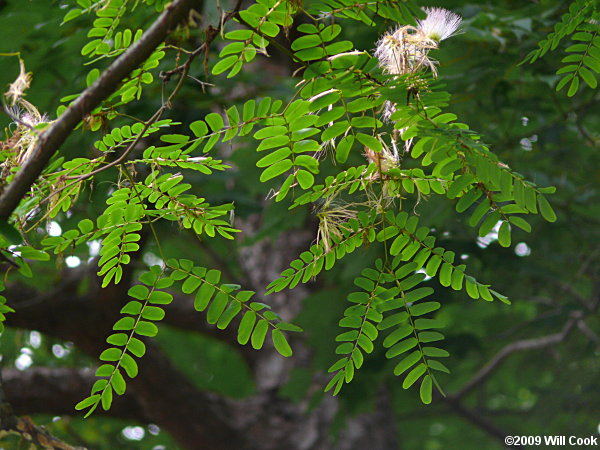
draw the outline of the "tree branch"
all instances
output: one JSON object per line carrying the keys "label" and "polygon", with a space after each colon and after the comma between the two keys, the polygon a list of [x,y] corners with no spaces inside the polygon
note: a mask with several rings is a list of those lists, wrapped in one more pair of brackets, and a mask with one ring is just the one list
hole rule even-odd
{"label": "tree branch", "polygon": [[[93,276],[88,267],[81,267],[76,269],[69,269],[64,271],[61,276],[61,281],[51,290],[38,294],[33,289],[20,285],[10,285],[6,294],[10,300],[10,304],[16,308],[18,312],[26,313],[30,319],[34,318],[34,322],[28,323],[15,317],[17,326],[41,331],[45,324],[52,321],[54,316],[78,317],[77,321],[84,320],[91,314],[98,314],[91,304],[93,295],[102,295],[104,307],[108,305],[118,311],[127,301],[123,301],[127,289],[115,289],[114,284],[102,290],[97,286],[91,289],[98,291],[90,295],[82,295],[77,292],[79,285],[88,277]],[[236,327],[231,326],[222,331],[213,325],[208,324],[202,314],[195,310],[192,297],[179,294],[174,291],[174,301],[170,304],[164,306],[166,315],[162,322],[179,329],[199,333],[226,343],[239,352],[249,366],[253,367],[259,355],[258,351],[249,346],[242,346],[238,343]],[[35,312],[39,306],[41,310],[40,315]],[[123,286],[129,286],[127,282],[122,280]],[[51,310],[52,314],[46,315]],[[67,327],[66,323],[63,328]]]}
{"label": "tree branch", "polygon": [[530,339],[520,340],[507,345],[503,348],[483,367],[456,393],[448,397],[454,400],[459,400],[488,378],[500,365],[508,356],[515,352],[521,351],[538,349],[557,344],[566,339],[574,328],[577,323],[581,320],[582,316],[580,312],[575,312],[560,332],[542,337]]}
{"label": "tree branch", "polygon": [[43,170],[52,156],[65,141],[79,122],[106,98],[115,91],[123,79],[148,58],[156,48],[175,27],[179,23],[184,19],[191,8],[196,4],[198,0],[176,0],[171,3],[146,32],[108,67],[95,82],[82,93],[48,129],[41,134],[31,156],[24,164],[13,180],[0,195],[0,220],[7,220]]}
{"label": "tree branch", "polygon": [[[143,358],[138,376],[128,382],[128,391],[134,394],[139,406],[135,419],[142,422],[146,420],[160,424],[185,448],[203,449],[252,448],[245,442],[242,434],[230,426],[224,406],[216,396],[199,391],[181,372],[177,370],[167,356],[151,341],[146,341],[147,351]],[[18,301],[11,302],[17,311],[7,317],[5,325],[38,330],[49,335],[74,342],[81,350],[95,357],[105,348],[104,340],[119,313],[114,304],[125,304],[126,298],[115,299],[107,289],[90,289],[91,294],[83,298],[76,294],[77,283],[65,283],[67,292],[55,293],[57,297],[40,302],[23,301],[25,307]],[[6,296],[11,298],[15,293],[10,286]],[[18,294],[15,298],[28,298]],[[72,402],[62,408],[74,406]],[[126,296],[125,291],[121,290],[120,295]]]}
{"label": "tree branch", "polygon": [[[5,369],[1,372],[7,401],[12,405],[16,415],[36,413],[56,415],[74,415],[74,405],[88,395],[90,387],[96,380],[93,369],[81,369],[62,367],[33,367],[23,371],[15,369]],[[122,396],[115,397],[114,401],[109,411],[98,410],[99,414],[146,423],[150,422],[149,418],[145,416],[144,411],[135,397],[130,391]]]}
{"label": "tree branch", "polygon": [[[506,437],[512,434],[501,429],[477,412],[466,407],[456,398],[447,397],[441,399],[446,403],[457,413],[475,425],[483,431],[504,443]],[[510,448],[523,448],[520,446],[510,446]]]}
{"label": "tree branch", "polygon": [[[46,429],[37,425],[28,416],[18,417],[15,413],[12,407],[11,399],[6,396],[4,388],[5,384],[3,377],[5,373],[0,376],[0,441],[8,434],[14,434],[20,436],[20,438],[42,448],[58,450],[78,450],[78,448],[72,446],[51,435]],[[12,379],[9,373],[8,377],[9,389]]]}

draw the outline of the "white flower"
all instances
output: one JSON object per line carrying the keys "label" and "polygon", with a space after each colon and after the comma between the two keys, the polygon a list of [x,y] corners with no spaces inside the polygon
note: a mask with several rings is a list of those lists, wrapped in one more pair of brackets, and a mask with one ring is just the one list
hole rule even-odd
{"label": "white flower", "polygon": [[386,72],[393,75],[402,75],[411,73],[415,73],[424,68],[429,67],[435,74],[435,69],[434,62],[427,57],[429,50],[437,48],[437,42],[426,37],[423,32],[411,26],[400,26],[395,31],[387,33],[378,41],[374,56],[378,58],[380,67]]}
{"label": "white flower", "polygon": [[457,14],[443,8],[426,8],[423,10],[427,13],[427,17],[423,20],[418,21],[418,29],[422,31],[427,37],[438,42],[452,36],[458,29],[463,19]]}
{"label": "white flower", "polygon": [[[428,56],[430,51],[438,48],[440,42],[456,33],[462,21],[460,16],[443,8],[424,8],[428,16],[423,20],[418,21],[418,26],[402,25],[384,34],[377,43],[374,55],[384,73],[392,75],[405,75],[403,82],[406,88],[418,93],[420,83],[418,73],[429,69],[434,77],[437,77],[436,61]],[[391,138],[392,150],[379,153],[372,152],[369,148],[365,150],[365,156],[369,162],[375,162],[384,172],[398,165],[399,157],[398,140],[407,128],[394,129]],[[383,115],[384,121],[389,122],[398,105],[388,99],[384,104]],[[412,145],[412,138],[404,140],[404,150],[408,153]]]}

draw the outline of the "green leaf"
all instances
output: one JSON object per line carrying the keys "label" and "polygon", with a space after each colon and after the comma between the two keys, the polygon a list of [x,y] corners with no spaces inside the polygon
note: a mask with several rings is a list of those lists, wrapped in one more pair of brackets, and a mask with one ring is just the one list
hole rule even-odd
{"label": "green leaf", "polygon": [[409,350],[410,350],[418,345],[418,340],[413,337],[402,341],[392,346],[385,354],[386,358],[390,359],[395,357]]}
{"label": "green leaf", "polygon": [[169,304],[173,301],[173,296],[167,292],[155,290],[150,295],[148,299],[149,303],[160,304]]}
{"label": "green leaf", "polygon": [[82,14],[82,9],[76,9],[70,10],[64,17],[61,25],[74,19],[78,17]]}
{"label": "green leaf", "polygon": [[304,35],[294,40],[291,46],[292,50],[296,51],[304,49],[316,47],[321,44],[321,38],[317,35]]}
{"label": "green leaf", "polygon": [[426,375],[423,380],[420,387],[420,395],[421,399],[424,404],[430,404],[432,400],[432,380],[430,375]]}
{"label": "green leaf", "polygon": [[569,73],[571,74],[567,75],[561,79],[558,83],[556,87],[556,90],[557,92],[564,88],[569,81],[572,80],[575,75],[574,73]]}
{"label": "green leaf", "polygon": [[114,366],[109,364],[103,364],[96,370],[95,375],[99,377],[109,377],[112,373],[114,370]]}
{"label": "green leaf", "polygon": [[216,324],[219,318],[227,306],[228,302],[228,295],[224,292],[218,292],[211,304],[208,310],[207,315],[207,322],[210,324]]}
{"label": "green leaf", "polygon": [[435,276],[442,262],[442,258],[438,254],[434,254],[430,259],[425,269],[427,275],[431,277]]}
{"label": "green leaf", "polygon": [[213,67],[212,72],[213,75],[218,75],[224,72],[233,66],[239,59],[238,55],[232,55],[226,57],[222,59]]}
{"label": "green leaf", "polygon": [[302,332],[303,330],[302,328],[294,324],[289,323],[285,322],[280,322],[276,324],[276,327],[284,331],[295,332]]}
{"label": "green leaf", "polygon": [[362,133],[356,133],[356,139],[366,147],[376,152],[381,152],[383,149],[382,143],[376,138],[372,136]]}
{"label": "green leaf", "polygon": [[268,154],[259,160],[255,165],[260,168],[269,166],[288,157],[291,153],[290,149],[286,147],[277,150]]}
{"label": "green leaf", "polygon": [[153,306],[146,305],[148,306],[145,306],[142,312],[142,318],[149,320],[158,321],[162,320],[165,316],[165,312],[162,308]]}
{"label": "green leaf", "polygon": [[537,195],[537,201],[542,217],[549,222],[555,222],[557,219],[557,217],[549,202],[547,200],[543,195]]}
{"label": "green leaf", "polygon": [[144,343],[140,340],[134,337],[132,337],[129,342],[127,348],[127,350],[135,356],[139,358],[140,358],[144,355],[146,351],[146,347]]}
{"label": "green leaf", "polygon": [[444,327],[444,323],[436,319],[429,319],[419,318],[421,319],[417,319],[414,321],[415,327],[415,329],[420,330],[425,330],[433,328],[442,328]]}
{"label": "green leaf", "polygon": [[121,365],[125,370],[130,378],[134,378],[137,376],[138,372],[139,371],[138,366],[134,359],[128,354],[124,353],[121,360]]}
{"label": "green leaf", "polygon": [[489,199],[485,198],[475,209],[469,220],[469,226],[474,227],[477,225],[489,209],[491,205]]}
{"label": "green leaf", "polygon": [[265,21],[261,24],[260,29],[260,31],[264,34],[270,37],[274,37],[278,35],[279,33],[279,28],[276,24],[266,21]]}
{"label": "green leaf", "polygon": [[354,136],[349,135],[342,138],[335,148],[335,158],[338,163],[342,164],[346,162],[351,149],[354,143]]}
{"label": "green leaf", "polygon": [[282,356],[287,357],[292,356],[292,350],[283,333],[278,329],[273,329],[272,334],[272,340],[275,348]]}
{"label": "green leaf", "polygon": [[394,371],[394,375],[399,376],[415,364],[421,359],[421,354],[419,350],[417,350],[412,353],[406,357],[399,363],[395,366]]}
{"label": "green leaf", "polygon": [[137,315],[141,312],[142,308],[142,304],[138,301],[130,301],[121,309],[120,313],[122,314],[126,314]]}
{"label": "green leaf", "polygon": [[452,199],[457,197],[463,190],[469,186],[475,181],[475,177],[470,174],[464,174],[459,177],[454,181],[453,181],[448,190],[446,194],[448,198]]}
{"label": "green leaf", "polygon": [[269,167],[263,171],[260,177],[260,181],[264,182],[276,177],[277,176],[282,174],[291,168],[293,164],[291,160],[286,159],[278,162]]}
{"label": "green leaf", "polygon": [[401,325],[389,335],[385,339],[382,345],[386,348],[392,347],[395,343],[403,339],[413,333],[413,328],[411,324],[405,324]]}
{"label": "green leaf", "polygon": [[123,346],[127,343],[128,337],[125,333],[115,333],[117,334],[113,334],[106,339],[106,342],[110,344],[119,346]]}
{"label": "green leaf", "polygon": [[[503,221],[499,229],[498,234],[498,240],[501,246],[504,247],[510,247],[511,243],[511,237],[510,226],[508,222],[504,221]],[[538,196],[538,201],[539,203],[539,198],[543,198],[542,196]]]}
{"label": "green leaf", "polygon": [[312,48],[308,48],[295,52],[295,56],[301,60],[304,61],[316,60],[322,58],[325,54],[325,50],[320,47],[314,47]]}
{"label": "green leaf", "polygon": [[114,390],[118,395],[122,395],[125,393],[126,389],[126,383],[119,369],[117,368],[114,372],[111,381],[112,386]]}
{"label": "green leaf", "polygon": [[102,40],[100,39],[96,39],[89,42],[82,48],[81,53],[84,56],[91,53],[101,44]]}
{"label": "green leaf", "polygon": [[428,360],[427,364],[431,369],[439,371],[446,373],[450,373],[450,370],[442,363],[436,360]]}
{"label": "green leaf", "polygon": [[217,328],[222,329],[227,328],[234,317],[238,315],[242,308],[241,304],[236,301],[231,301],[225,310],[221,315],[218,320],[217,324]]}
{"label": "green leaf", "polygon": [[402,385],[403,389],[407,389],[411,386],[425,373],[426,367],[423,362],[409,372],[404,381]]}
{"label": "green leaf", "polygon": [[21,275],[26,276],[24,277],[30,278],[34,275],[29,265],[26,261],[22,260],[21,259],[20,265],[18,270]]}
{"label": "green leaf", "polygon": [[103,351],[100,356],[99,359],[103,361],[113,362],[117,361],[121,358],[122,350],[121,350],[117,348],[110,348]]}
{"label": "green leaf", "polygon": [[44,261],[48,261],[50,259],[50,255],[47,252],[29,247],[23,246],[14,249],[21,253],[21,257],[32,260]]}
{"label": "green leaf", "polygon": [[436,310],[440,308],[441,304],[438,302],[426,302],[422,303],[414,304],[410,307],[410,312],[412,316],[420,316]]}
{"label": "green leaf", "polygon": [[294,165],[304,167],[310,171],[315,174],[319,172],[319,162],[313,157],[309,155],[297,155],[294,161]]}
{"label": "green leaf", "polygon": [[239,29],[241,30],[236,30],[229,32],[225,34],[225,39],[232,40],[239,40],[243,41],[252,38],[253,32],[252,30],[246,29]]}
{"label": "green leaf", "polygon": [[531,232],[531,225],[526,221],[522,218],[518,216],[510,216],[509,219],[510,223],[511,223],[518,227],[527,232]]}
{"label": "green leaf", "polygon": [[297,172],[296,173],[296,178],[302,189],[307,189],[311,187],[314,183],[314,176],[309,172],[305,170],[302,169]]}
{"label": "green leaf", "polygon": [[193,275],[190,275],[184,282],[181,287],[184,294],[188,294],[192,293],[199,287],[202,282],[202,279]]}
{"label": "green leaf", "polygon": [[424,331],[418,333],[418,337],[420,342],[423,343],[427,343],[432,342],[439,341],[444,339],[444,335],[438,332],[432,331]]}
{"label": "green leaf", "polygon": [[576,75],[572,80],[569,88],[567,94],[567,96],[571,97],[574,96],[578,89],[579,85],[579,79]]}
{"label": "green leaf", "polygon": [[344,133],[348,130],[350,126],[348,121],[340,121],[334,123],[326,128],[321,135],[321,139],[323,142],[328,141],[335,138]]}
{"label": "green leaf", "polygon": [[189,126],[190,130],[194,133],[195,136],[200,138],[201,137],[205,136],[208,132],[208,128],[205,122],[201,120],[200,120],[192,122]]}
{"label": "green leaf", "polygon": [[439,348],[433,347],[423,347],[423,352],[425,356],[438,358],[441,357],[448,357],[449,353],[445,350]]}
{"label": "green leaf", "polygon": [[244,315],[240,323],[238,331],[238,341],[241,345],[245,345],[248,341],[253,331],[257,316],[254,311],[247,311]]}
{"label": "green leaf", "polygon": [[75,405],[75,409],[77,410],[81,410],[93,405],[94,405],[98,402],[100,398],[100,394],[96,394],[91,396],[84,399]]}
{"label": "green leaf", "polygon": [[217,113],[210,113],[204,119],[206,122],[210,127],[213,132],[218,132],[224,127],[224,123],[223,119],[221,115]]}
{"label": "green leaf", "polygon": [[208,305],[216,289],[216,287],[205,282],[196,294],[194,302],[194,306],[197,311],[204,311]]}
{"label": "green leaf", "polygon": [[585,67],[580,67],[579,72],[580,75],[589,86],[590,88],[595,89],[597,86],[597,81],[594,75]]}
{"label": "green leaf", "polygon": [[451,285],[452,269],[453,271],[452,265],[448,263],[444,262],[441,267],[439,274],[440,284],[442,284],[442,286],[447,287]]}
{"label": "green leaf", "polygon": [[125,317],[118,320],[113,327],[113,330],[121,330],[125,331],[132,330],[135,324],[135,322],[134,318],[130,317]]}
{"label": "green leaf", "polygon": [[128,291],[128,295],[133,298],[140,300],[144,300],[148,297],[149,293],[149,289],[144,285],[133,285]]}
{"label": "green leaf", "polygon": [[[334,394],[335,395],[338,393],[340,388],[344,381],[344,371],[338,371],[335,376],[330,380],[325,389],[325,392],[327,392],[333,388],[335,385]],[[346,359],[342,359],[344,360],[339,360],[341,361],[346,362]]]}
{"label": "green leaf", "polygon": [[83,219],[78,223],[78,227],[81,231],[82,235],[90,232],[93,230],[94,226],[93,222],[89,219]]}
{"label": "green leaf", "polygon": [[258,321],[252,333],[251,339],[251,343],[253,348],[258,350],[258,349],[262,348],[268,329],[269,325],[267,321],[263,319]]}
{"label": "green leaf", "polygon": [[584,64],[589,68],[596,72],[600,74],[600,49],[599,51],[600,45],[597,46],[590,49],[590,53],[591,55],[593,50],[597,51],[598,53],[595,57],[589,56],[584,56],[583,59]]}
{"label": "green leaf", "polygon": [[462,196],[458,202],[456,206],[456,211],[460,213],[465,211],[482,196],[482,192],[477,189],[472,189]]}
{"label": "green leaf", "polygon": [[139,321],[135,328],[135,332],[140,335],[144,336],[153,337],[157,335],[158,333],[158,327],[153,323],[145,321]]}

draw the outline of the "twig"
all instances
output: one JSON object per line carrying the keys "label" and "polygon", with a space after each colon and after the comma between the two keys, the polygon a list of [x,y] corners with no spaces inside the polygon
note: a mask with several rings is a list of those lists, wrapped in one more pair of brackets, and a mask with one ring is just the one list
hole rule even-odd
{"label": "twig", "polygon": [[[488,434],[498,439],[504,443],[506,437],[511,435],[511,433],[504,431],[488,420],[476,411],[465,407],[458,399],[446,397],[441,399],[446,403],[456,412]],[[520,446],[512,446],[509,448],[523,448]]]}
{"label": "twig", "polygon": [[561,331],[557,333],[537,338],[520,340],[507,345],[501,350],[482,368],[456,393],[450,396],[451,399],[459,400],[488,378],[508,356],[517,351],[534,350],[557,344],[565,340],[569,335],[582,317],[581,312],[574,312],[570,320],[566,323]]}
{"label": "twig", "polygon": [[184,19],[191,8],[198,3],[197,0],[175,0],[170,4],[145,33],[108,67],[94,83],[83,92],[47,130],[42,133],[30,157],[24,164],[13,180],[0,195],[0,220],[7,220],[35,181],[56,151],[65,141],[80,121],[105,99],[116,90],[122,80],[149,57],[156,48],[175,27],[179,23]]}
{"label": "twig", "polygon": [[173,75],[180,73],[190,66],[192,61],[203,52],[207,55],[209,46],[222,30],[224,24],[233,18],[238,16],[238,13],[241,7],[243,0],[238,0],[231,11],[221,16],[219,26],[215,28],[209,25],[206,31],[205,41],[197,48],[191,52],[187,52],[189,56],[187,61],[171,70],[160,73],[160,77],[164,82],[168,82]]}

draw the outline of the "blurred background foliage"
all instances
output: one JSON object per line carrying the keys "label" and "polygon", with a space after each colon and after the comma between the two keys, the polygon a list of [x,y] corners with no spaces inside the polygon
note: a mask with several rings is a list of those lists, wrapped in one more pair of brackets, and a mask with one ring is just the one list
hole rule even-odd
{"label": "blurred background foliage", "polygon": [[[599,92],[586,88],[570,98],[554,89],[559,78],[555,73],[570,39],[532,64],[517,65],[553,27],[569,4],[560,0],[479,2],[456,0],[438,4],[464,16],[463,33],[447,41],[433,56],[439,60],[440,78],[453,97],[449,110],[480,133],[500,159],[539,185],[556,185],[557,193],[550,197],[559,219],[554,225],[532,216],[533,233],[513,230],[513,244],[509,249],[477,238],[464,216],[457,215],[445,199],[433,197],[415,207],[423,223],[433,227],[440,244],[462,256],[472,274],[511,298],[512,305],[471,301],[464,293],[445,290],[430,280],[444,306],[438,314],[444,322],[451,374],[439,377],[447,393],[457,392],[504,344],[559,332],[573,311],[586,311],[585,325],[556,346],[511,355],[477,390],[466,398],[465,403],[515,435],[567,435],[588,436],[599,432],[600,321],[596,310],[588,311],[598,300],[600,281],[600,134]],[[79,53],[86,40],[87,17],[59,26],[71,1],[44,0],[0,1],[0,53],[19,52],[34,79],[26,98],[53,118],[62,97],[83,90],[88,69]],[[276,238],[283,230],[317,229],[307,211],[288,212],[285,205],[264,201],[268,187],[258,182],[257,155],[250,140],[237,139],[217,150],[234,169],[210,176],[192,175],[194,189],[213,203],[235,201],[237,220],[260,214],[260,230],[251,238],[233,243],[215,240],[201,243],[169,224],[158,224],[173,231],[163,245],[179,257],[191,257],[203,265],[225,264],[232,277],[244,273],[231,256],[254,241]],[[444,401],[422,406],[415,392],[402,390],[381,350],[372,354],[352,384],[345,386],[340,395],[341,407],[331,434],[357,414],[374,409],[384,385],[394,414],[402,449],[503,448],[499,442],[456,413]],[[312,286],[295,321],[306,331],[300,338],[315,352],[309,366],[294,369],[279,395],[292,401],[320,402],[325,393],[309,389],[314,373],[325,371],[334,360],[335,338],[346,295],[352,290],[352,280],[368,261],[373,261],[380,249],[373,245],[363,257],[344,260]],[[168,115],[183,125],[247,99],[267,95],[290,97],[294,83],[292,62],[274,49],[270,58],[260,57],[232,80],[207,76],[199,60],[194,63],[191,74],[199,80],[216,84],[205,89],[190,79]],[[233,348],[211,338],[162,326],[157,341],[198,388],[234,398],[250,397],[255,389],[249,368]],[[74,417],[33,416],[58,436],[99,449],[178,448],[157,425],[133,424],[97,416],[86,420]],[[74,346],[31,330],[8,329],[2,336],[2,366],[24,370],[36,366],[95,367],[96,360],[80,353]],[[97,216],[103,208],[106,191],[111,186],[100,178],[68,215],[59,216],[51,226],[72,229],[81,218]],[[394,24],[379,22],[372,28],[342,19],[343,37],[353,41],[356,48],[372,50],[379,35]],[[141,101],[128,106],[128,114],[146,119],[161,103],[161,83],[155,81]],[[91,154],[90,134],[75,132],[61,151],[68,157]],[[0,86],[4,89],[19,73],[17,58],[0,56]],[[49,287],[58,281],[54,263],[38,264],[35,285]],[[126,19],[133,28],[149,24],[156,12],[141,6]],[[219,15],[213,2],[206,2],[202,23],[217,23]],[[173,67],[174,52],[169,52],[159,69]],[[209,64],[214,65],[221,41],[215,41]],[[150,261],[157,256],[151,243],[144,258]],[[76,251],[83,266],[91,255]],[[1,128],[9,127],[10,118],[0,117]],[[348,163],[358,163],[362,155],[355,155]],[[199,41],[192,29],[189,42]],[[177,44],[189,39],[182,33]]]}

